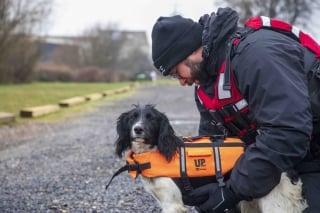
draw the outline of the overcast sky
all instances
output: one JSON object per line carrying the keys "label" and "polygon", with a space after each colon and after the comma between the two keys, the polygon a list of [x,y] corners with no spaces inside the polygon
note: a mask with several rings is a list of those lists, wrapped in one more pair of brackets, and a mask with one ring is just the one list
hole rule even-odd
{"label": "overcast sky", "polygon": [[144,30],[151,34],[151,30],[154,23],[159,16],[170,16],[175,10],[182,15],[194,19],[196,22],[200,16],[206,13],[210,13],[216,10],[214,6],[214,0],[54,0],[54,8],[50,23],[47,30],[49,35],[80,35],[87,29],[96,24],[107,25],[111,23],[116,24],[120,30]]}
{"label": "overcast sky", "polygon": [[[148,39],[150,39],[152,27],[159,16],[169,16],[176,12],[186,17],[192,18],[193,20],[198,21],[199,17],[207,13],[209,14],[218,8],[214,5],[215,0],[53,0],[54,2],[53,14],[51,16],[46,32],[49,35],[59,35],[57,36],[71,35],[75,36],[83,34],[83,32],[97,24],[104,26],[107,26],[111,24],[116,24],[118,29],[123,30],[129,30],[146,31],[148,35]],[[313,27],[305,31],[309,33],[319,41],[320,37],[320,25],[318,21],[318,16],[315,15]]]}

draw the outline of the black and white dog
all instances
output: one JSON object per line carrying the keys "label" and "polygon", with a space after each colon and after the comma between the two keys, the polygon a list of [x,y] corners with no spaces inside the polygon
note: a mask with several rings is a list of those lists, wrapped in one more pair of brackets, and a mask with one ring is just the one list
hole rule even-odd
{"label": "black and white dog", "polygon": [[[157,149],[169,162],[183,141],[176,135],[166,115],[160,112],[152,105],[147,105],[143,106],[136,106],[131,110],[120,115],[117,121],[117,129],[118,137],[116,141],[116,153],[120,158],[124,152],[130,149],[135,153],[142,153]],[[262,198],[251,201],[241,201],[239,205],[241,212],[252,213],[257,212],[268,213],[272,212],[291,213],[301,213],[307,206],[307,205],[301,194],[302,190],[302,184],[300,178],[293,183],[284,172],[280,182],[269,194]],[[152,178],[142,177],[142,181],[145,189],[158,201],[164,213],[178,213],[187,212],[187,209],[184,205],[181,192],[175,182],[170,177],[160,177]],[[204,185],[216,179],[207,179],[200,182]],[[194,187],[198,187],[199,181],[195,181]]]}

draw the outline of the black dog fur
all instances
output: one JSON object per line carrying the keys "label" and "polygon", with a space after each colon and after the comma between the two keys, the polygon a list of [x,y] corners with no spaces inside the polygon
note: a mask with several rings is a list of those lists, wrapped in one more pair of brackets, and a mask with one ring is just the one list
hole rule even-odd
{"label": "black dog fur", "polygon": [[181,146],[182,142],[181,138],[175,135],[175,133],[166,115],[162,113],[155,109],[154,105],[149,105],[144,106],[134,105],[135,107],[131,110],[127,112],[122,113],[117,120],[117,129],[118,137],[115,143],[116,147],[116,153],[120,158],[124,152],[132,148],[132,140],[135,140],[137,138],[132,138],[131,131],[132,126],[139,122],[140,122],[139,127],[136,128],[137,137],[141,137],[143,139],[145,144],[148,144],[151,150],[154,146],[157,146],[161,154],[163,154],[168,161],[170,161],[177,150],[177,147]]}

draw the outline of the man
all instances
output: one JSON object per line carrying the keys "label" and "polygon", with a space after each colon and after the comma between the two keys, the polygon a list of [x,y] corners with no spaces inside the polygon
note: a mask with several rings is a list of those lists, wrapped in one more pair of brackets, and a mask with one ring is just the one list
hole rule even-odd
{"label": "man", "polygon": [[[223,212],[227,209],[233,209],[240,200],[249,200],[265,196],[279,183],[281,173],[293,169],[300,163],[304,161],[312,161],[320,156],[309,151],[311,135],[319,142],[319,137],[314,134],[312,121],[313,117],[309,99],[308,88],[304,68],[315,63],[315,56],[308,56],[308,51],[299,42],[284,34],[270,29],[261,29],[253,32],[237,26],[238,14],[230,8],[219,8],[216,14],[202,16],[198,23],[180,16],[166,17],[160,17],[154,25],[152,33],[152,56],[155,67],[160,71],[162,75],[177,78],[182,86],[195,84],[195,98],[200,115],[199,135],[209,135],[228,132],[233,135],[233,123],[226,124],[221,121],[222,112],[233,114],[234,108],[238,108],[235,115],[239,115],[241,109],[237,106],[231,109],[226,107],[241,103],[246,110],[241,111],[241,116],[237,121],[247,128],[238,130],[237,135],[241,135],[246,144],[245,152],[238,160],[229,179],[225,181],[225,186],[221,187],[217,184],[211,184],[194,190],[194,196],[208,195],[209,199],[202,203],[197,203],[202,211]],[[304,212],[309,213],[320,212],[320,204],[318,196],[320,192],[320,172],[310,173],[300,173],[303,183],[304,194],[309,206]],[[239,97],[237,104],[222,97],[231,89]],[[240,43],[230,46],[236,36]],[[231,73],[227,72],[230,67]]]}

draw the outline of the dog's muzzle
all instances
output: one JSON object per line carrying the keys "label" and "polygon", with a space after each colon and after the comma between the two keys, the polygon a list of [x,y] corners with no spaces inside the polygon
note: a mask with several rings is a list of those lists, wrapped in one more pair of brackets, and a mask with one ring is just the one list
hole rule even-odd
{"label": "dog's muzzle", "polygon": [[145,135],[145,132],[143,126],[140,124],[139,123],[135,124],[132,128],[131,133],[131,137],[134,139],[144,139]]}

